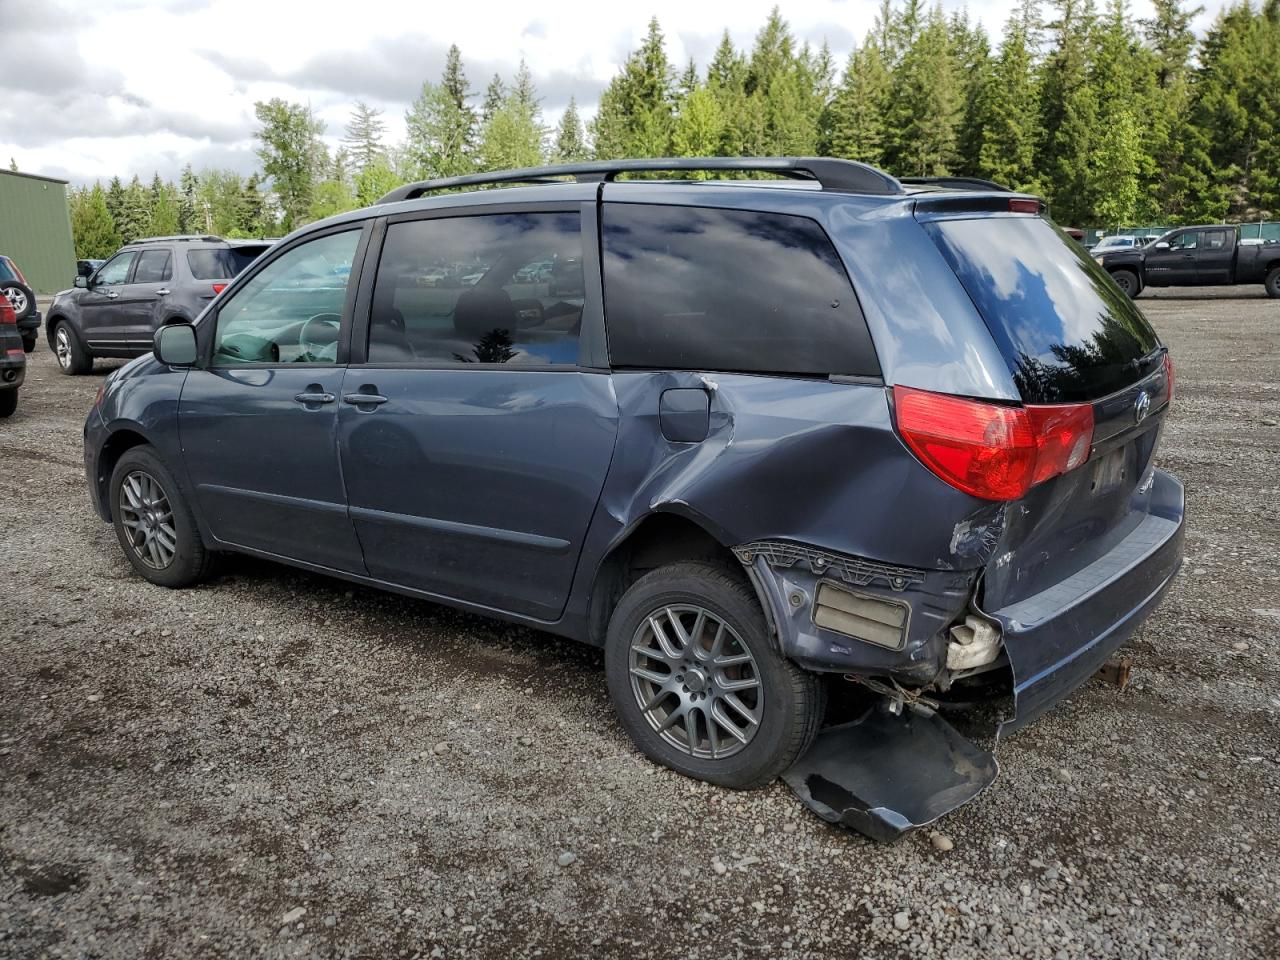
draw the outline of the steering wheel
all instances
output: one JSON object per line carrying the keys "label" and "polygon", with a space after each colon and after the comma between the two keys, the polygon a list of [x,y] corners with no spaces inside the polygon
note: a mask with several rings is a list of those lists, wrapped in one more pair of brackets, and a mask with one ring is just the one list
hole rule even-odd
{"label": "steering wheel", "polygon": [[336,363],[337,351],[341,321],[340,315],[333,313],[322,313],[311,317],[303,325],[298,335],[299,345],[299,353],[295,362],[322,363]]}

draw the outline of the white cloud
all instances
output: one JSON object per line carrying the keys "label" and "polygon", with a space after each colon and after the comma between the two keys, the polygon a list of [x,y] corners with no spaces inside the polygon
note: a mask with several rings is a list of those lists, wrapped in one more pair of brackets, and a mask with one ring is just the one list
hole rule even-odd
{"label": "white cloud", "polygon": [[[253,102],[275,96],[307,103],[328,126],[327,139],[336,144],[356,97],[385,110],[391,137],[402,135],[404,111],[423,79],[437,80],[448,44],[458,43],[472,88],[481,93],[494,71],[510,78],[522,56],[527,61],[543,95],[548,124],[556,120],[571,92],[590,113],[602,89],[644,35],[650,15],[657,15],[666,36],[669,57],[680,68],[691,56],[704,67],[726,25],[737,47],[747,49],[777,0],[653,0],[642,6],[574,1],[531,7],[526,1],[409,4],[399,0],[259,0],[99,0],[72,10],[49,0],[2,0],[6,55],[0,59],[0,160],[15,157],[21,169],[85,182],[114,175],[175,176],[182,165],[228,164],[246,173],[253,168]],[[783,9],[795,35],[816,45],[827,39],[839,61],[872,24],[879,0],[796,0]],[[968,4],[971,16],[997,32],[1016,0],[980,0]],[[1147,15],[1148,3],[1138,0],[1134,15]],[[948,11],[963,4],[947,0]],[[1208,0],[1214,12],[1222,0]]]}

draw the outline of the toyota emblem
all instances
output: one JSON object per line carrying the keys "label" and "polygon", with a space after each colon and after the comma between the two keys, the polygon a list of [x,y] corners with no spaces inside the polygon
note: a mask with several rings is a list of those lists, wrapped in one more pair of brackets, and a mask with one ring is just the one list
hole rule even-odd
{"label": "toyota emblem", "polygon": [[1134,413],[1135,423],[1140,423],[1149,415],[1151,402],[1150,397],[1147,391],[1143,390],[1138,395],[1136,399]]}

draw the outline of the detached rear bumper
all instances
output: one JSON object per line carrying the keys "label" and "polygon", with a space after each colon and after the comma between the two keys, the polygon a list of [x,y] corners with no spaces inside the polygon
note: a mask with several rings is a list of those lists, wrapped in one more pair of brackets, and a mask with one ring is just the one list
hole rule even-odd
{"label": "detached rear bumper", "polygon": [[1153,473],[1149,512],[1135,528],[1109,552],[1073,576],[1033,596],[988,614],[1002,625],[1004,645],[1014,677],[1015,716],[1002,725],[1002,733],[1012,732],[1035,718],[1086,681],[1143,624],[1173,580],[1182,562],[1184,531],[1184,497],[1182,485],[1170,475],[1158,469]]}

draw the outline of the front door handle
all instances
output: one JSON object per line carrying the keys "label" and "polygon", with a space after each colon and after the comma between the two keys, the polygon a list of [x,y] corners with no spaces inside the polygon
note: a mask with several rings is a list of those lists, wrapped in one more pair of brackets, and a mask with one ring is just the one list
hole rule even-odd
{"label": "front door handle", "polygon": [[118,298],[119,294],[114,291],[109,291],[104,295],[109,299],[114,299]]}
{"label": "front door handle", "polygon": [[167,296],[172,292],[167,288],[161,288],[154,292],[159,296]]}
{"label": "front door handle", "polygon": [[335,398],[334,394],[327,392],[315,392],[307,391],[295,395],[294,401],[305,404],[326,404],[334,402]]}
{"label": "front door handle", "polygon": [[366,405],[375,406],[388,402],[388,398],[384,396],[374,393],[355,392],[344,394],[343,399],[346,403],[358,406],[362,406]]}

